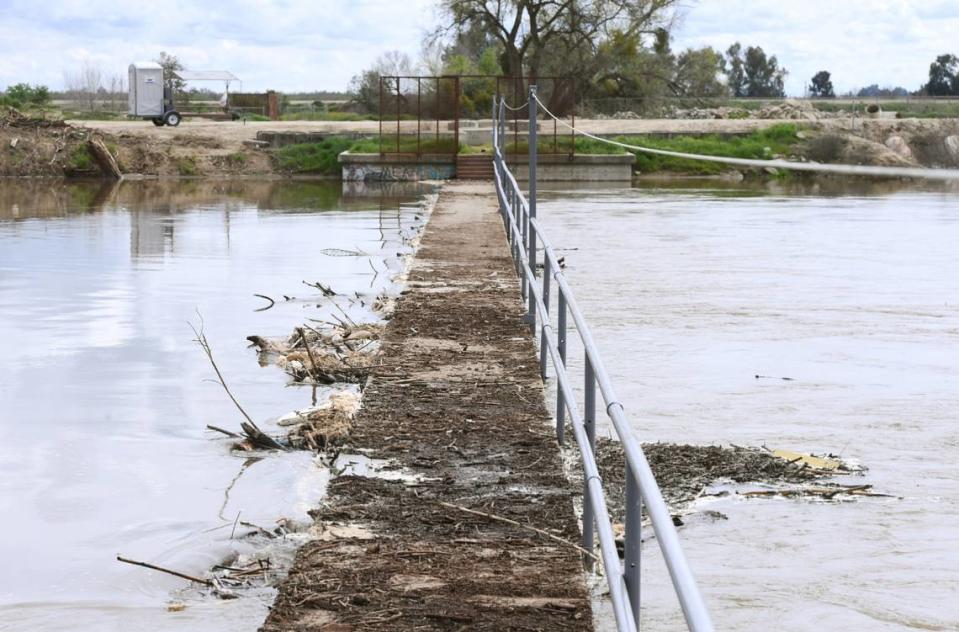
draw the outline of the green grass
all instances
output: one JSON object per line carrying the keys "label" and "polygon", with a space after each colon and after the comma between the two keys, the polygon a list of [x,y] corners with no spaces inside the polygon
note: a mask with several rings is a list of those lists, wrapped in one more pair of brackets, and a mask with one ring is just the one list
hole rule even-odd
{"label": "green grass", "polygon": [[[614,139],[620,142],[656,149],[687,153],[753,159],[772,159],[776,154],[789,155],[799,140],[798,135],[799,127],[794,124],[779,124],[747,135],[726,137],[716,135],[694,136],[680,136],[669,138],[658,138],[638,136],[618,137]],[[674,172],[701,175],[714,175],[731,169],[728,165],[638,152],[634,152],[637,157],[635,169],[640,173],[661,172]]]}
{"label": "green grass", "polygon": [[920,99],[896,101],[877,100],[868,98],[863,98],[854,102],[834,102],[827,100],[818,100],[813,103],[816,109],[826,112],[842,112],[863,114],[866,106],[876,102],[885,112],[895,112],[899,118],[959,118],[959,100],[929,100]]}
{"label": "green grass", "polygon": [[248,157],[246,154],[240,151],[229,154],[225,158],[226,162],[231,166],[236,167],[242,167],[247,163]]}
{"label": "green grass", "polygon": [[[799,128],[794,124],[780,124],[747,135],[723,137],[718,135],[678,136],[670,138],[639,136],[619,136],[611,139],[625,144],[686,153],[756,159],[771,159],[776,154],[789,155],[799,140],[797,135]],[[697,175],[713,175],[728,171],[731,167],[722,164],[656,155],[627,149],[589,138],[577,137],[575,141],[575,153],[581,155],[613,154],[632,153],[636,156],[636,170],[641,173],[670,172]],[[571,144],[570,136],[554,138],[544,134],[539,138],[539,154],[569,153]],[[524,140],[514,144],[510,139],[506,139],[504,147],[507,154],[517,153],[521,155],[528,155],[528,145]],[[469,148],[469,153],[492,152],[491,145]]]}
{"label": "green grass", "polygon": [[368,114],[359,114],[351,112],[314,112],[305,111],[301,112],[294,112],[282,114],[279,120],[290,121],[331,121],[335,122],[378,121],[379,119],[378,115]]}
{"label": "green grass", "polygon": [[184,176],[197,176],[198,170],[195,157],[185,157],[177,160],[176,165],[179,175]]}
{"label": "green grass", "polygon": [[339,154],[351,148],[355,141],[349,138],[337,137],[330,137],[319,143],[308,143],[291,145],[278,149],[274,155],[275,165],[279,170],[292,173],[303,173],[327,175],[340,174],[340,166],[337,159]]}
{"label": "green grass", "polygon": [[75,147],[70,154],[67,164],[69,169],[76,171],[86,171],[94,168],[94,158],[90,153],[86,143]]}
{"label": "green grass", "polygon": [[[382,150],[386,153],[403,153],[416,154],[418,149],[420,154],[428,154],[432,153],[447,154],[453,153],[456,146],[452,137],[442,137],[438,139],[434,137],[422,136],[418,144],[415,136],[401,136],[398,147],[396,136],[387,136],[382,136]],[[381,143],[379,137],[358,140],[350,147],[350,151],[356,153],[374,153],[379,154],[381,150]],[[458,150],[463,151],[466,147],[461,144]]]}

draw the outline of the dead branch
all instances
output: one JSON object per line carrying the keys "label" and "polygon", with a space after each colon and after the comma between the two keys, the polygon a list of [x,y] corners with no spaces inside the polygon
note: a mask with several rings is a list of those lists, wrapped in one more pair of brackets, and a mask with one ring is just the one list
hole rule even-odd
{"label": "dead branch", "polygon": [[478,511],[461,506],[440,501],[436,501],[439,505],[508,524],[542,535],[559,543],[576,549],[594,560],[598,560],[594,553],[585,549],[574,543],[559,537],[544,530],[517,522],[511,519],[501,516],[489,513]]}
{"label": "dead branch", "polygon": [[146,568],[169,574],[181,578],[210,587],[215,587],[212,581],[200,578],[145,562],[137,561],[117,555],[116,559],[121,562]]}
{"label": "dead branch", "polygon": [[227,385],[223,376],[219,368],[214,359],[212,349],[202,329],[202,319],[201,321],[201,329],[197,330],[195,326],[190,322],[190,326],[196,336],[194,341],[201,347],[208,358],[212,366],[220,384],[226,392],[238,410],[253,427],[257,427],[255,423],[242,407],[237,400]]}
{"label": "dead branch", "polygon": [[264,307],[253,310],[258,312],[261,311],[265,311],[271,308],[275,305],[275,301],[268,296],[260,294],[254,294],[255,297],[261,298],[267,300],[270,304]]}
{"label": "dead branch", "polygon": [[228,386],[214,358],[212,349],[202,329],[202,316],[200,331],[190,322],[190,326],[196,336],[195,340],[207,356],[213,368],[219,383],[226,392],[236,407],[246,420],[246,422],[241,422],[241,427],[254,445],[270,449],[288,450],[261,431],[256,424],[239,403]]}
{"label": "dead branch", "polygon": [[241,435],[237,433],[223,429],[213,425],[207,424],[206,428],[210,430],[218,432],[232,438],[241,438]]}

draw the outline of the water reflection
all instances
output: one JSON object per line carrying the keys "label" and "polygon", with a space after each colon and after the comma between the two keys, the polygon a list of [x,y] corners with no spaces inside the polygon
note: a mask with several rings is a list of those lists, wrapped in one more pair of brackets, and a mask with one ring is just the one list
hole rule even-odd
{"label": "water reflection", "polygon": [[[197,574],[245,545],[221,527],[237,517],[268,527],[281,518],[304,520],[324,489],[327,473],[307,454],[290,454],[252,464],[230,454],[225,443],[205,430],[206,423],[236,429],[237,413],[218,386],[210,383],[210,365],[193,343],[187,323],[201,313],[218,362],[247,411],[266,429],[277,416],[310,403],[309,389],[285,388],[285,375],[275,367],[260,367],[244,339],[251,334],[284,335],[307,318],[329,319],[330,306],[301,281],[318,279],[345,294],[373,295],[390,288],[409,246],[402,238],[420,222],[423,187],[345,194],[338,183],[274,181],[77,183],[0,181],[0,339],[6,341],[0,364],[0,509],[9,528],[0,545],[6,568],[0,575],[0,621],[17,629],[60,629],[65,611],[76,626],[92,629],[160,629],[184,624],[203,629],[256,629],[271,596],[267,591],[253,604],[192,605],[186,614],[171,616],[163,606],[183,582],[115,563],[117,552]],[[346,247],[370,256],[326,257],[323,249]],[[256,292],[281,299],[266,312]]]}

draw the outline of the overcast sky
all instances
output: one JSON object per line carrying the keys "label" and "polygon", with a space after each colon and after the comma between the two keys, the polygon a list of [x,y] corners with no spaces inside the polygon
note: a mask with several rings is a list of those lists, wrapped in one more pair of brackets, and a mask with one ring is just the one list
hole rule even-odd
{"label": "overcast sky", "polygon": [[[227,69],[244,79],[244,90],[276,90],[342,89],[383,50],[398,49],[417,57],[424,33],[435,21],[435,0],[220,0],[215,2],[175,0],[147,3],[94,0],[0,0],[0,87],[23,81],[62,88],[64,71],[75,69],[86,59],[101,65],[105,75],[124,74],[130,61],[155,58],[161,49],[177,54],[189,69]],[[837,92],[874,83],[915,89],[922,83],[935,56],[947,52],[959,53],[959,0],[685,0],[685,16],[674,35],[674,48],[709,45],[723,50],[735,41],[761,46],[789,70],[787,93],[800,94],[811,76],[820,69],[831,70]]]}

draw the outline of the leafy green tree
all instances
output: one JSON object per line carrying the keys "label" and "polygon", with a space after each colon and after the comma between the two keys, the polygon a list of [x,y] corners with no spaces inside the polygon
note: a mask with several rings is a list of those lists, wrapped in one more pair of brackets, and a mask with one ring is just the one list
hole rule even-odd
{"label": "leafy green tree", "polygon": [[835,94],[831,78],[831,74],[827,71],[823,70],[818,72],[812,77],[809,89],[809,96],[821,98],[835,98]]}
{"label": "leafy green tree", "polygon": [[935,62],[930,65],[928,82],[923,88],[923,92],[931,96],[942,96],[959,95],[959,59],[955,54],[944,54],[937,57]]}
{"label": "leafy green tree", "polygon": [[158,58],[155,61],[160,64],[163,69],[164,80],[166,84],[172,86],[175,92],[181,92],[185,89],[186,82],[174,74],[185,69],[177,56],[161,51]]}
{"label": "leafy green tree", "polygon": [[859,97],[900,97],[909,96],[910,92],[904,88],[899,86],[895,87],[886,87],[880,88],[878,84],[873,84],[859,90],[855,95]]}
{"label": "leafy green tree", "polygon": [[699,97],[716,97],[727,96],[731,89],[722,81],[723,61],[722,54],[711,47],[705,47],[700,49],[688,49],[679,55],[676,61],[675,74],[673,82],[675,88],[682,96]]}
{"label": "leafy green tree", "polygon": [[742,97],[747,96],[747,81],[742,54],[742,47],[740,43],[736,42],[727,49],[725,62],[723,68],[727,76],[727,83],[734,97]]}
{"label": "leafy green tree", "polygon": [[49,90],[46,86],[38,85],[32,86],[26,83],[19,83],[7,88],[6,93],[6,100],[12,105],[16,107],[22,107],[26,105],[30,105],[42,107],[48,104],[50,100],[50,95]]}
{"label": "leafy green tree", "polygon": [[737,42],[726,51],[726,62],[724,66],[728,79],[729,86],[735,97],[784,97],[784,81],[787,71],[779,66],[776,56],[767,56],[764,50],[760,47],[747,47],[744,54],[741,43]]}

